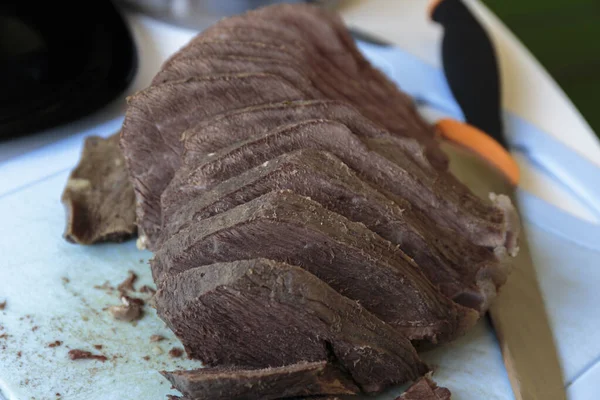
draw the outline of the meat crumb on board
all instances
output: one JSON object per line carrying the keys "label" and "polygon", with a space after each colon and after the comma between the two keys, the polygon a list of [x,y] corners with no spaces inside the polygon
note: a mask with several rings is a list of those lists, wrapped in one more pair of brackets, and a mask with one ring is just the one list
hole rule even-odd
{"label": "meat crumb on board", "polygon": [[143,285],[139,290],[140,293],[147,293],[153,295],[154,295],[155,292],[156,294],[156,290],[147,285]]}
{"label": "meat crumb on board", "polygon": [[90,359],[95,359],[103,362],[107,360],[107,357],[103,355],[95,355],[88,351],[86,351],[78,349],[73,349],[68,352],[68,355],[71,360]]}
{"label": "meat crumb on board", "polygon": [[94,348],[98,350],[102,350],[103,346],[104,345],[99,344],[95,344],[97,345],[94,345]]}
{"label": "meat crumb on board", "polygon": [[168,355],[173,358],[178,358],[182,356],[184,352],[183,351],[181,348],[175,347],[168,352]]}
{"label": "meat crumb on board", "polygon": [[166,339],[164,336],[160,335],[154,335],[150,336],[150,342],[158,342],[162,341]]}
{"label": "meat crumb on board", "polygon": [[126,296],[122,296],[121,299],[123,305],[109,307],[108,310],[115,319],[118,320],[128,322],[132,322],[140,319],[143,313],[142,310],[142,306],[139,301],[141,299],[132,299]]}
{"label": "meat crumb on board", "polygon": [[58,340],[57,340],[53,342],[48,344],[48,347],[52,348],[56,347],[61,346],[63,342]]}
{"label": "meat crumb on board", "polygon": [[138,277],[132,270],[128,271],[128,276],[122,283],[118,285],[117,289],[121,292],[135,291],[134,290],[134,283],[137,281]]}
{"label": "meat crumb on board", "polygon": [[5,310],[7,302],[5,299],[4,301],[0,302],[0,311]]}

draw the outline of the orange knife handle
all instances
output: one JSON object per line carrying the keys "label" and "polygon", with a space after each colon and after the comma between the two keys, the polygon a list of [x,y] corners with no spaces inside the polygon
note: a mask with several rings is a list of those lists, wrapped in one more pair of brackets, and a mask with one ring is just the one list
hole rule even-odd
{"label": "orange knife handle", "polygon": [[513,185],[517,185],[520,178],[520,173],[518,164],[507,150],[489,135],[473,126],[453,119],[442,119],[437,122],[436,127],[441,136],[474,152],[489,162],[503,173]]}

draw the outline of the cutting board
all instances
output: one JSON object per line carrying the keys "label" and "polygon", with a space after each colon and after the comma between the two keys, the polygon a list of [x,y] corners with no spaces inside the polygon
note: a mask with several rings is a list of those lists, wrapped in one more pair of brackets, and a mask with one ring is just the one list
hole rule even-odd
{"label": "cutting board", "polygon": [[[118,129],[122,119],[94,117],[94,124],[70,134],[69,138],[0,164],[0,254],[5,255],[0,271],[0,302],[7,300],[6,308],[0,312],[0,335],[8,335],[0,340],[0,391],[7,400],[42,399],[164,399],[167,393],[175,393],[157,371],[163,369],[199,367],[199,363],[191,360],[170,358],[166,353],[180,344],[150,308],[137,325],[115,321],[102,309],[119,303],[116,293],[98,288],[106,282],[114,287],[125,279],[130,269],[139,275],[138,287],[151,283],[148,264],[150,253],[138,250],[133,242],[82,247],[66,243],[61,236],[64,225],[64,211],[59,199],[70,169],[76,164],[84,137],[93,134],[108,136]],[[594,363],[600,355],[600,344],[595,333],[600,331],[600,320],[594,306],[600,299],[595,283],[600,282],[600,272],[596,262],[599,250],[594,245],[595,226],[553,207],[527,192],[522,192],[522,205],[528,218],[525,224],[555,333],[571,398],[576,400],[593,399],[596,380],[588,378],[599,369]],[[483,319],[467,335],[451,344],[423,354],[425,360],[436,367],[435,380],[451,389],[456,399],[513,399],[495,336],[487,320]],[[88,360],[72,361],[67,356],[69,349],[80,349],[107,356],[107,361]],[[561,229],[568,224],[574,232],[582,229],[588,233],[583,241],[568,237]],[[376,399],[393,399],[403,388],[396,388]],[[166,341],[150,343],[150,335],[165,335]],[[579,204],[573,212],[593,218]],[[549,182],[544,193],[562,188]],[[155,24],[143,19],[135,19],[137,24]],[[47,346],[57,340],[63,342],[59,347]],[[544,175],[532,167],[530,174]],[[94,345],[103,345],[100,351]]]}

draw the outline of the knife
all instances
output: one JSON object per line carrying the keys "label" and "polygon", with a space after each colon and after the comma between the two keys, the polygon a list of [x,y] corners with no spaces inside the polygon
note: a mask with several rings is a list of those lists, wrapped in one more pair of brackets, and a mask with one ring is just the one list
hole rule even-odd
{"label": "knife", "polygon": [[[439,0],[431,2],[430,13],[431,19],[443,26],[442,59],[444,73],[452,94],[463,111],[466,123],[450,119],[442,119],[435,125],[443,138],[442,147],[450,157],[450,170],[478,195],[486,199],[490,193],[508,194],[515,206],[518,202],[514,192],[519,180],[519,167],[508,150],[501,113],[501,86],[499,68],[492,40],[467,7],[461,0]],[[500,344],[505,364],[516,400],[559,400],[566,399],[563,376],[553,337],[535,270],[530,254],[525,232],[521,232],[519,240],[519,252],[513,261],[515,267],[490,308],[489,313]]]}

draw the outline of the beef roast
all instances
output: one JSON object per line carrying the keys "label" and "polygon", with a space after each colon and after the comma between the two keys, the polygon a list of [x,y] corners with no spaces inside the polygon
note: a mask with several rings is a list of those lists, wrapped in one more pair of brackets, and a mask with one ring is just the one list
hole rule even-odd
{"label": "beef roast", "polygon": [[306,362],[275,368],[258,369],[222,368],[206,368],[188,371],[161,372],[172,384],[175,388],[187,396],[194,399],[221,400],[268,400],[303,396],[356,394],[360,391],[350,378],[346,376],[338,366],[331,365],[326,361],[319,362]]}
{"label": "beef roast", "polygon": [[265,195],[225,212],[197,222],[169,238],[156,253],[151,263],[154,280],[160,282],[170,276],[200,265],[252,258],[268,258],[301,266],[321,279],[343,295],[361,303],[365,308],[412,339],[425,339],[434,343],[449,340],[463,333],[477,318],[477,312],[457,305],[439,292],[412,261],[395,245],[383,239],[364,226],[325,209],[315,202],[287,191],[277,191]]}
{"label": "beef roast", "polygon": [[265,260],[246,260],[197,267],[169,277],[160,286],[156,296],[156,307],[160,316],[182,341],[189,355],[200,359],[208,365],[234,365],[245,368],[277,367],[304,362],[329,360],[346,372],[360,389],[366,392],[376,392],[390,385],[405,382],[421,375],[428,369],[420,360],[407,338],[375,317],[356,302],[349,300],[303,269],[286,264]]}
{"label": "beef roast", "polygon": [[121,145],[128,166],[136,196],[138,224],[140,234],[149,249],[153,250],[153,244],[161,224],[160,207],[160,195],[171,179],[180,162],[180,156],[182,145],[180,138],[183,131],[203,119],[232,108],[246,107],[253,104],[291,99],[301,99],[304,95],[281,77],[267,74],[236,74],[238,75],[214,76],[167,83],[149,88],[129,98],[127,111],[121,135]]}
{"label": "beef roast", "polygon": [[429,376],[425,376],[409,387],[406,392],[395,400],[451,400],[451,394],[448,389],[438,386]]}
{"label": "beef roast", "polygon": [[428,278],[441,289],[444,294],[461,304],[483,312],[494,296],[496,287],[502,283],[506,275],[504,260],[497,260],[490,250],[474,245],[435,224],[419,211],[414,209],[406,202],[395,203],[360,179],[341,161],[329,153],[312,150],[303,150],[296,152],[288,153],[223,182],[201,196],[192,198],[188,203],[174,209],[174,215],[165,214],[167,221],[160,235],[165,240],[197,221],[208,218],[254,199],[273,190],[287,189],[316,201],[326,208],[356,222],[360,222],[392,243],[397,245],[420,266]]}
{"label": "beef roast", "polygon": [[509,225],[502,209],[487,205],[470,193],[461,194],[444,179],[437,179],[412,166],[403,169],[400,165],[410,165],[407,158],[397,153],[393,161],[368,147],[373,145],[378,148],[395,145],[393,138],[368,140],[368,146],[342,124],[328,120],[308,120],[280,127],[264,135],[246,140],[207,156],[195,165],[181,168],[163,195],[163,202],[185,202],[189,198],[199,195],[216,184],[284,153],[303,148],[310,148],[328,151],[334,154],[366,180],[405,199],[428,215],[438,224],[462,233],[474,243],[491,247],[504,246],[507,238],[511,236],[508,231]]}
{"label": "beef roast", "polygon": [[89,244],[108,241],[120,242],[130,238],[136,234],[135,197],[123,157],[119,147],[119,133],[105,139],[100,137],[94,136],[86,138],[79,163],[70,175],[62,195],[62,201],[66,209],[66,224],[64,236],[67,241],[80,244]]}

